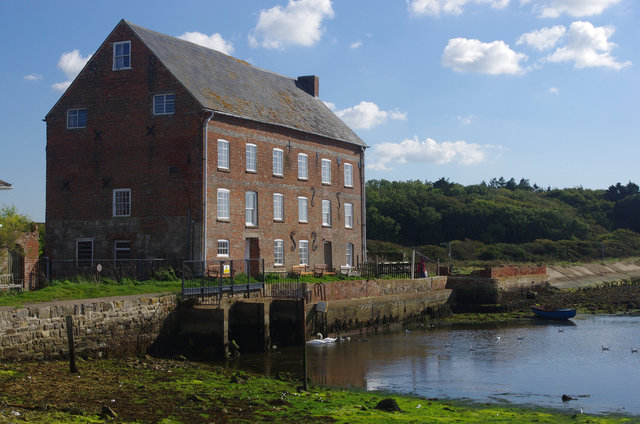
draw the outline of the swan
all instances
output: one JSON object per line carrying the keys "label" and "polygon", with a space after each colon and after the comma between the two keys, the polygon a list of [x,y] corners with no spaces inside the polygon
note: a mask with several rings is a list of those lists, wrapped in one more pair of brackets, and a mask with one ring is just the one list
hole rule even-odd
{"label": "swan", "polygon": [[337,340],[337,338],[332,338],[328,337],[324,338],[323,337],[321,333],[317,333],[316,338],[317,339],[310,340],[306,342],[307,344],[312,345],[319,345],[335,343]]}
{"label": "swan", "polygon": [[602,345],[601,347],[603,351],[608,351],[611,349],[607,346]]}
{"label": "swan", "polygon": [[638,353],[638,349],[634,347],[631,348],[631,353]]}

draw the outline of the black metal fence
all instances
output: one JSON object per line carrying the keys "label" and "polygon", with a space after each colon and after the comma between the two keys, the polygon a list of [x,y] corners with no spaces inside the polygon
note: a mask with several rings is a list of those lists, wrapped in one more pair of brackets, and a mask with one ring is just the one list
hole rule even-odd
{"label": "black metal fence", "polygon": [[239,293],[247,293],[263,291],[265,284],[264,259],[221,260],[199,261],[184,261],[182,267],[182,293],[183,299],[191,299],[201,304],[210,304],[220,300],[223,294],[233,295]]}
{"label": "black metal fence", "polygon": [[47,285],[51,280],[66,280],[74,282],[88,281],[95,282],[100,282],[106,279],[120,282],[125,279],[144,281],[152,279],[163,280],[179,279],[179,274],[182,268],[181,261],[177,260],[155,259],[123,259],[119,260],[107,259],[95,259],[91,261],[79,262],[75,260],[50,260],[46,257],[42,257],[39,264],[40,280],[40,287]]}

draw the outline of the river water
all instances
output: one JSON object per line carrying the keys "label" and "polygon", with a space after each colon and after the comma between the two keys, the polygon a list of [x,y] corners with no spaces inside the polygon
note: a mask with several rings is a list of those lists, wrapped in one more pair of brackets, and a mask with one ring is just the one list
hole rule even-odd
{"label": "river water", "polygon": [[[415,329],[408,333],[368,336],[363,340],[318,346],[307,346],[308,374],[314,383],[417,395],[428,398],[453,399],[531,405],[556,408],[572,412],[582,408],[585,413],[617,413],[640,415],[640,353],[632,353],[632,347],[640,349],[640,316],[599,315],[579,316],[567,322],[553,322],[533,320],[529,323],[514,325],[492,325],[452,326]],[[226,365],[274,375],[281,371],[300,373],[301,347],[280,349],[275,353],[256,355],[243,355]],[[562,401],[563,393],[576,399],[566,402]]]}

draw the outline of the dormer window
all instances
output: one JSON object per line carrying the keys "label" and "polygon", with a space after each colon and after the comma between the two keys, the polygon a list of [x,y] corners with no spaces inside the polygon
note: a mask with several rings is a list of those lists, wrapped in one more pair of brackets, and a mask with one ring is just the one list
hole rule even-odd
{"label": "dormer window", "polygon": [[153,110],[154,115],[163,115],[174,114],[175,110],[175,94],[161,94],[159,95],[155,95],[153,99]]}
{"label": "dormer window", "polygon": [[124,41],[122,42],[117,42],[113,44],[113,70],[130,69],[131,67],[131,41]]}

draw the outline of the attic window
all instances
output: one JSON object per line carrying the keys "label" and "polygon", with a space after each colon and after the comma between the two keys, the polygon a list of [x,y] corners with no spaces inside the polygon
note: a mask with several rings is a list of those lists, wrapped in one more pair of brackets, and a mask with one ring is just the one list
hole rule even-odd
{"label": "attic window", "polygon": [[123,42],[117,42],[113,44],[113,70],[130,69],[131,65],[130,59],[131,59],[131,41],[125,41]]}
{"label": "attic window", "polygon": [[174,114],[175,110],[175,94],[161,94],[159,95],[155,95],[153,99],[153,105],[154,115],[161,115]]}
{"label": "attic window", "polygon": [[87,109],[67,109],[67,128],[70,129],[86,128],[87,122]]}

